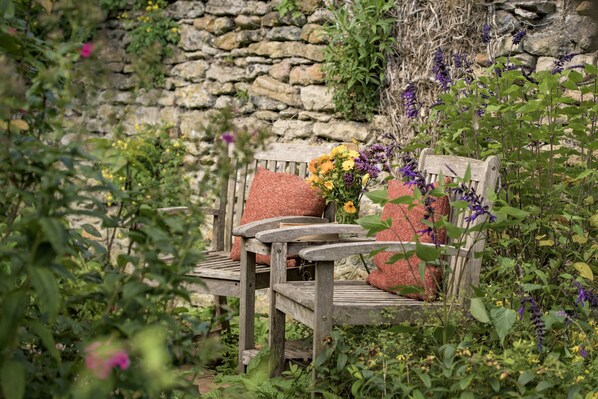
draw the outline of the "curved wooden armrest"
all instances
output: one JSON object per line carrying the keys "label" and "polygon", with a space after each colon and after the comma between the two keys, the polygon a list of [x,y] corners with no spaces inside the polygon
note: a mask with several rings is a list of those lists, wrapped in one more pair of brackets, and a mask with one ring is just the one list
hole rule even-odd
{"label": "curved wooden armrest", "polygon": [[345,224],[330,223],[326,224],[297,226],[292,226],[273,229],[260,232],[254,236],[263,243],[286,242],[291,242],[305,236],[316,235],[339,234],[343,233],[350,234],[356,234],[364,236],[367,234],[367,230],[363,229],[361,226],[353,224]]}
{"label": "curved wooden armrest", "polygon": [[[299,252],[299,256],[308,261],[330,261],[339,260],[352,255],[365,254],[378,250],[382,250],[390,252],[400,252],[416,250],[416,242],[379,241],[375,242],[365,242],[338,243],[315,246],[303,249]],[[452,246],[441,245],[444,254],[452,255],[456,255],[460,257],[468,257],[473,253],[469,250],[464,248],[456,248]],[[429,243],[421,243],[421,245],[433,247],[436,245]]]}
{"label": "curved wooden armrest", "polygon": [[280,223],[310,223],[314,224],[319,223],[329,223],[328,219],[310,216],[283,216],[279,217],[269,218],[245,224],[234,228],[232,234],[235,236],[240,236],[246,238],[251,238],[255,237],[257,233],[266,230],[276,229],[280,227]]}

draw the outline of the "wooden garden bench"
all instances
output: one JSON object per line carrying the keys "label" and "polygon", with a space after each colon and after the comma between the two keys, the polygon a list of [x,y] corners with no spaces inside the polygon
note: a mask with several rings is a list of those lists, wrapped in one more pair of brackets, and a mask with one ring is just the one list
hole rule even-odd
{"label": "wooden garden bench", "polygon": [[[303,144],[272,143],[265,150],[255,153],[253,162],[249,165],[235,168],[229,179],[221,188],[219,198],[214,208],[204,209],[207,214],[213,216],[212,235],[212,249],[205,253],[202,261],[189,274],[198,278],[198,282],[189,286],[192,292],[212,294],[216,296],[217,313],[221,314],[223,308],[226,304],[226,297],[240,297],[240,351],[254,347],[255,290],[269,287],[270,266],[259,264],[250,271],[246,268],[241,270],[240,261],[230,259],[229,254],[232,246],[234,228],[239,225],[255,170],[259,166],[271,171],[292,173],[304,178],[308,176],[308,163],[314,158],[330,151],[334,144],[314,146]],[[327,218],[298,216],[265,219],[244,225],[235,234],[241,236],[243,240],[253,237],[257,231],[279,227],[281,222],[296,223],[321,223],[328,222]],[[287,268],[285,263],[285,276],[289,281],[302,280],[303,274],[299,267]],[[241,254],[242,261],[246,257],[242,249]],[[329,207],[324,214],[333,212]],[[240,361],[240,370],[244,366]],[[169,210],[176,211],[177,207]]]}
{"label": "wooden garden bench", "polygon": [[[359,242],[337,243],[308,247],[298,252],[304,260],[316,262],[315,281],[304,281],[290,282],[286,277],[283,260],[289,244],[299,237],[321,233],[342,232],[356,227],[331,225],[296,227],[263,231],[256,234],[256,239],[270,247],[273,254],[281,254],[272,258],[269,344],[273,361],[273,375],[279,374],[283,369],[285,354],[285,314],[313,329],[312,359],[316,359],[324,349],[323,341],[331,332],[333,325],[373,325],[381,323],[399,323],[421,317],[423,307],[442,306],[440,302],[424,302],[396,295],[371,286],[364,281],[334,281],[334,261],[356,254],[366,254],[383,248],[391,253],[415,249],[415,243],[383,242]],[[429,183],[436,181],[440,173],[446,176],[455,176],[446,164],[454,171],[458,177],[463,177],[469,165],[471,172],[471,185],[479,195],[486,195],[487,190],[495,187],[499,172],[499,160],[493,156],[484,161],[453,156],[434,155],[432,150],[426,149],[421,153],[418,170],[425,171]],[[466,244],[459,248],[451,247],[451,240],[447,245],[446,253],[450,256],[449,265],[457,278],[450,280],[460,282],[447,289],[453,303],[461,303],[471,286],[479,283],[481,259],[473,255],[484,250],[485,236],[473,232],[467,239]],[[451,216],[451,222],[463,228],[466,223],[463,212],[456,216],[457,212]],[[469,226],[481,223],[485,217],[478,217]]]}

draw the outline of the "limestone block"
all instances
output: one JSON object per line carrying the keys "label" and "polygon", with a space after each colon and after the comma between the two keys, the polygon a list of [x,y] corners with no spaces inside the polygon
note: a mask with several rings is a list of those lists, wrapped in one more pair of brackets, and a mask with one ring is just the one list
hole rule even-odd
{"label": "limestone block", "polygon": [[284,60],[272,66],[269,71],[270,76],[277,80],[284,82],[289,82],[289,78],[291,71],[292,64],[288,60]]}
{"label": "limestone block", "polygon": [[180,115],[180,133],[184,136],[190,139],[195,140],[201,140],[204,138],[205,134],[202,127],[209,122],[209,113],[205,111],[190,111],[186,112],[182,112]]}
{"label": "limestone block", "polygon": [[261,19],[259,16],[251,15],[240,15],[234,18],[235,25],[243,30],[248,29],[252,29],[259,28],[261,24]]}
{"label": "limestone block", "polygon": [[256,108],[260,110],[279,111],[285,110],[289,106],[284,103],[265,96],[255,95],[250,95],[250,101],[254,104]]}
{"label": "limestone block", "polygon": [[273,60],[270,59],[265,57],[247,57],[245,58],[237,58],[233,61],[234,65],[238,66],[245,67],[248,65],[257,63],[264,64],[272,64]]}
{"label": "limestone block", "polygon": [[245,80],[245,69],[237,67],[232,66],[228,66],[220,64],[212,64],[207,72],[206,78],[215,80],[220,83],[241,81]]}
{"label": "limestone block", "polygon": [[490,66],[491,62],[490,58],[489,58],[488,54],[484,53],[477,53],[475,57],[475,63],[480,66],[485,67]]}
{"label": "limestone block", "polygon": [[286,25],[293,25],[301,27],[307,23],[307,19],[304,14],[292,15],[288,15],[282,18],[277,11],[272,11],[263,16],[262,21],[262,26],[268,27],[272,27]]}
{"label": "limestone block", "polygon": [[557,58],[551,57],[540,57],[537,59],[536,68],[536,72],[545,71],[551,71],[554,67],[557,60]]}
{"label": "limestone block", "polygon": [[501,35],[520,30],[521,28],[521,24],[518,19],[514,17],[511,13],[503,10],[496,10],[496,22],[498,29],[498,35]]}
{"label": "limestone block", "polygon": [[177,127],[180,121],[180,112],[179,108],[170,106],[168,107],[162,108],[159,113],[159,116],[161,120],[169,124]]}
{"label": "limestone block", "polygon": [[598,64],[598,52],[592,52],[594,53],[585,54],[581,54],[574,56],[569,64],[572,65],[583,65],[587,63],[587,64],[596,65]]}
{"label": "limestone block", "polygon": [[593,16],[597,14],[598,14],[598,7],[591,1],[586,1],[583,1],[577,6],[576,11],[579,15],[586,16]]}
{"label": "limestone block", "polygon": [[162,96],[162,91],[157,89],[152,89],[148,90],[144,89],[140,89],[135,100],[136,103],[141,105],[148,106],[153,106],[158,105],[158,99]]}
{"label": "limestone block", "polygon": [[324,50],[325,46],[321,46],[309,44],[305,44],[296,42],[277,42],[263,42],[250,44],[248,47],[248,51],[254,54],[271,57],[272,58],[283,58],[295,56],[298,54],[307,59],[320,62],[324,60]]}
{"label": "limestone block", "polygon": [[246,6],[242,9],[241,14],[244,15],[249,15],[262,16],[267,14],[271,9],[269,2],[257,1],[247,1]]}
{"label": "limestone block", "polygon": [[184,87],[175,89],[175,103],[180,106],[190,109],[203,108],[207,108],[213,106],[215,102],[215,97],[209,94],[203,85],[198,84],[195,84]]}
{"label": "limestone block", "polygon": [[135,124],[160,124],[160,107],[154,107],[131,106],[125,110],[125,118],[123,122],[123,127],[124,125],[126,131],[134,131]]}
{"label": "limestone block", "polygon": [[535,20],[540,18],[540,15],[534,12],[528,11],[524,9],[518,8],[514,9],[514,14],[526,20]]}
{"label": "limestone block", "polygon": [[331,11],[327,9],[323,8],[317,10],[307,18],[307,22],[313,24],[320,24],[320,25],[324,24],[333,20],[333,15]]}
{"label": "limestone block", "polygon": [[296,108],[287,108],[279,112],[280,117],[284,119],[289,119],[298,118],[298,117],[300,110]]}
{"label": "limestone block", "polygon": [[270,69],[270,65],[258,64],[251,64],[246,67],[246,73],[245,77],[249,80],[253,80],[258,76],[264,75],[267,74]]}
{"label": "limestone block", "polygon": [[301,32],[301,28],[294,26],[284,26],[282,27],[274,27],[268,31],[266,35],[266,39],[276,41],[296,41],[300,40]]}
{"label": "limestone block", "polygon": [[276,112],[264,110],[265,111],[258,111],[254,113],[253,112],[253,116],[257,118],[257,119],[264,120],[272,122],[278,120],[279,116],[280,115]]}
{"label": "limestone block", "polygon": [[209,32],[197,29],[192,26],[188,25],[181,25],[180,32],[180,36],[179,47],[187,51],[192,51],[199,50],[210,43],[213,37]]}
{"label": "limestone block", "polygon": [[217,18],[214,22],[214,32],[216,35],[220,35],[227,32],[231,31],[235,28],[235,24],[233,19],[229,17],[219,17],[221,18]]}
{"label": "limestone block", "polygon": [[270,124],[258,119],[254,117],[250,116],[246,117],[235,118],[235,126],[241,129],[245,129],[251,131],[258,129],[269,129]]}
{"label": "limestone block", "polygon": [[327,123],[321,123],[319,122],[315,123],[313,131],[316,136],[340,142],[349,142],[354,139],[360,142],[365,142],[368,135],[367,125],[362,123],[354,122],[344,122],[336,120]]}
{"label": "limestone block", "polygon": [[292,106],[301,106],[301,100],[298,89],[277,80],[269,76],[258,76],[255,80],[250,88],[250,94],[254,95],[263,96],[279,101]]}
{"label": "limestone block", "polygon": [[308,138],[312,135],[313,127],[314,123],[312,122],[293,120],[277,120],[272,127],[272,133],[287,138]]}
{"label": "limestone block", "polygon": [[523,41],[517,45],[513,45],[512,36],[508,36],[501,38],[498,47],[496,56],[505,56],[509,54],[519,54],[523,51],[525,42],[528,40],[528,36],[524,37]]}
{"label": "limestone block", "polygon": [[371,129],[382,132],[391,132],[394,128],[392,122],[390,118],[384,115],[375,115],[372,119],[371,126],[370,124]]}
{"label": "limestone block", "polygon": [[313,85],[301,88],[301,93],[300,95],[304,108],[309,111],[330,111],[334,110],[333,95],[332,91],[324,86],[319,86]]}
{"label": "limestone block", "polygon": [[300,11],[306,14],[311,14],[315,11],[322,5],[322,1],[320,0],[302,0],[298,2],[297,3],[298,7]]}
{"label": "limestone block", "polygon": [[522,53],[522,54],[515,55],[514,58],[520,61],[522,66],[523,66],[529,70],[533,71],[535,69],[536,63],[536,57],[526,53]]}
{"label": "limestone block", "polygon": [[225,94],[234,94],[236,91],[235,87],[232,82],[220,83],[213,81],[204,81],[204,86],[208,92],[213,95],[217,96]]}
{"label": "limestone block", "polygon": [[203,30],[207,31],[211,33],[214,33],[214,23],[216,19],[216,17],[209,15],[207,15],[200,18],[195,19],[193,22],[193,27],[197,29],[198,30]]}
{"label": "limestone block", "polygon": [[184,62],[188,60],[187,55],[188,54],[179,48],[169,44],[168,49],[171,54],[167,57],[164,58],[163,63],[167,65],[180,64],[178,63]]}
{"label": "limestone block", "polygon": [[166,78],[164,88],[168,90],[173,90],[177,87],[181,87],[188,86],[189,82],[185,80],[176,78]]}
{"label": "limestone block", "polygon": [[124,105],[132,104],[134,101],[133,93],[130,91],[123,91],[105,90],[100,93],[98,97],[100,103],[117,104],[126,104]]}
{"label": "limestone block", "polygon": [[317,24],[307,24],[302,27],[300,38],[303,40],[312,44],[326,44],[328,41],[328,36],[322,26]]}
{"label": "limestone block", "polygon": [[303,86],[316,84],[320,84],[324,83],[325,79],[324,74],[321,69],[321,64],[314,64],[310,66],[297,66],[293,68],[290,74],[289,79],[290,84],[295,85],[303,85]]}
{"label": "limestone block", "polygon": [[244,8],[245,4],[244,0],[208,0],[205,9],[206,13],[218,16],[231,15],[239,15]]}
{"label": "limestone block", "polygon": [[225,50],[230,50],[238,48],[249,43],[258,42],[262,39],[261,31],[257,30],[244,30],[242,31],[234,32],[230,32],[218,37],[214,40],[214,44],[219,48]]}
{"label": "limestone block", "polygon": [[105,64],[106,69],[112,72],[119,73],[124,71],[125,64],[121,62],[113,62]]}
{"label": "limestone block", "polygon": [[175,100],[174,91],[163,91],[162,94],[158,100],[158,104],[162,106],[172,106],[175,104]]}
{"label": "limestone block", "polygon": [[216,109],[231,108],[236,110],[244,114],[251,113],[255,110],[255,106],[250,102],[246,102],[238,98],[231,96],[220,96],[216,101],[214,108]]}
{"label": "limestone block", "polygon": [[201,16],[204,14],[205,8],[203,2],[187,0],[180,0],[175,2],[168,5],[166,9],[168,15],[173,19],[177,20],[181,19],[196,18]]}
{"label": "limestone block", "polygon": [[[564,27],[565,27],[564,32],[558,32],[557,35],[568,38],[569,46],[565,48],[569,51],[584,52],[592,52],[598,50],[598,21],[592,17],[573,14],[565,16]],[[577,44],[578,48],[573,48],[572,43]]]}
{"label": "limestone block", "polygon": [[189,81],[194,82],[198,82],[203,80],[205,76],[208,67],[208,63],[202,60],[196,60],[182,63],[176,66],[171,70],[170,75],[176,78],[180,78]]}
{"label": "limestone block", "polygon": [[330,114],[327,114],[315,112],[307,111],[302,111],[298,113],[298,116],[299,120],[308,120],[320,122],[329,122],[334,117]]}

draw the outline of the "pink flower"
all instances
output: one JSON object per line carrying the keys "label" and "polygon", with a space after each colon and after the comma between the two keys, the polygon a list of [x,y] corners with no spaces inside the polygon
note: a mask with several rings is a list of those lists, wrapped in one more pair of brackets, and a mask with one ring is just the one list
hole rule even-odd
{"label": "pink flower", "polygon": [[112,369],[118,367],[122,370],[126,370],[130,365],[130,360],[126,351],[116,346],[112,345],[108,342],[102,342],[96,341],[88,346],[85,350],[86,354],[85,361],[86,368],[90,370],[98,379],[104,380],[108,378]]}
{"label": "pink flower", "polygon": [[89,58],[94,50],[95,49],[95,45],[94,44],[90,42],[87,42],[83,44],[83,45],[80,52],[80,56],[83,58]]}

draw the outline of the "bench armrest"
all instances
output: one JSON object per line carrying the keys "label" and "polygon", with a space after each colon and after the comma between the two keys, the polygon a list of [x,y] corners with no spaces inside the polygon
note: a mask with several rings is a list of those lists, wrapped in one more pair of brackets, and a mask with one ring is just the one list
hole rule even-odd
{"label": "bench armrest", "polygon": [[253,238],[258,233],[265,230],[278,229],[281,223],[311,223],[313,224],[328,223],[330,220],[321,217],[305,216],[283,216],[279,217],[269,218],[245,224],[234,228],[232,233],[234,236],[238,236],[246,238]]}
{"label": "bench armrest", "polygon": [[345,224],[330,223],[326,224],[311,225],[297,226],[293,226],[278,228],[259,232],[254,236],[263,243],[287,242],[291,242],[306,236],[315,235],[342,234],[354,234],[363,236],[367,236],[367,230],[358,225],[352,224]]}
{"label": "bench armrest", "polygon": [[[379,241],[375,242],[365,242],[335,243],[316,246],[303,249],[299,252],[299,256],[308,261],[330,261],[339,260],[352,255],[365,254],[378,250],[383,250],[389,252],[400,252],[416,250],[416,242]],[[470,257],[473,253],[470,249],[460,248],[445,245],[441,245],[444,254],[452,255],[456,255],[460,257]],[[421,245],[433,247],[436,245],[429,243],[421,243]]]}
{"label": "bench armrest", "polygon": [[[176,207],[171,207],[159,208],[156,210],[160,213],[168,214],[189,213],[190,211],[191,210],[187,207],[183,206],[180,206]],[[217,214],[219,210],[217,208],[199,207],[201,208],[197,208],[197,209],[206,214],[211,215],[217,215]]]}

